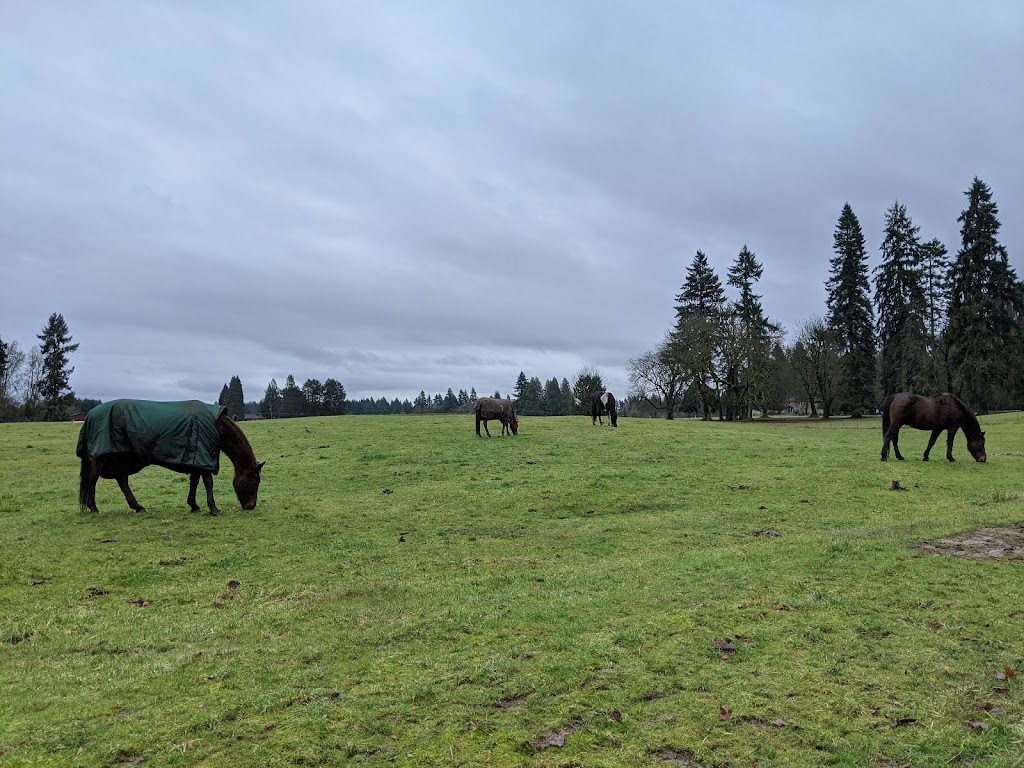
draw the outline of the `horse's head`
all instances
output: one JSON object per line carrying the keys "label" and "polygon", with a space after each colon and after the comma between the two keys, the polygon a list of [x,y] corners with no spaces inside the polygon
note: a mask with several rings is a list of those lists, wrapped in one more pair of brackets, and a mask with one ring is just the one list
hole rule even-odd
{"label": "horse's head", "polygon": [[266,462],[261,462],[250,468],[244,469],[237,469],[233,481],[234,490],[243,509],[250,510],[256,508],[258,490],[261,478],[261,470]]}
{"label": "horse's head", "polygon": [[513,435],[518,435],[518,420],[517,416],[513,415],[513,416],[509,422],[509,427]]}
{"label": "horse's head", "polygon": [[987,459],[985,448],[985,432],[980,432],[978,437],[967,441],[967,446],[970,453],[978,463],[985,463]]}

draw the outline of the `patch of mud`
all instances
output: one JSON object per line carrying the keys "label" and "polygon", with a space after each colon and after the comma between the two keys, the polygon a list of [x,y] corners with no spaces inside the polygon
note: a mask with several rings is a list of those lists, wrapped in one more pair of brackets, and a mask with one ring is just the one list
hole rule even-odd
{"label": "patch of mud", "polygon": [[1011,561],[1024,561],[1024,523],[1019,523],[1007,528],[985,528],[967,532],[951,537],[928,542],[922,542],[915,547],[916,551],[926,554],[971,559],[993,559]]}

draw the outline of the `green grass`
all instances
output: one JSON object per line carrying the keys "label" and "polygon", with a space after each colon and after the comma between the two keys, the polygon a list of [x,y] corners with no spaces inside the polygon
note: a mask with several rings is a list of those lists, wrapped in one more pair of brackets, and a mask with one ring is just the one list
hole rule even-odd
{"label": "green grass", "polygon": [[[132,478],[146,515],[131,513],[112,480],[98,485],[99,517],[77,510],[76,424],[0,424],[0,765],[163,766],[403,765],[412,766],[774,766],[1024,766],[1024,562],[962,560],[918,554],[914,543],[980,527],[1011,525],[1024,519],[1024,417],[1008,414],[984,418],[990,462],[973,463],[959,435],[955,463],[920,461],[928,434],[906,429],[901,445],[908,461],[881,463],[879,420],[797,424],[732,424],[621,419],[619,430],[592,428],[587,418],[523,418],[518,438],[476,439],[471,417],[348,417],[245,424],[258,458],[267,461],[258,509],[243,513],[231,493],[229,465],[215,485],[223,517],[187,512],[187,478],[153,467]],[[994,677],[1008,666],[1022,676],[1003,682]]]}

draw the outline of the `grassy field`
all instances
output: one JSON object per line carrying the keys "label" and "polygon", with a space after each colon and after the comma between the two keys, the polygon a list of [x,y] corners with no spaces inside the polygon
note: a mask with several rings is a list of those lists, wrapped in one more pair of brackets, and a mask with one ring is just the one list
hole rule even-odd
{"label": "grassy field", "polygon": [[1024,561],[936,557],[914,550],[919,542],[1024,520],[1024,415],[984,416],[990,462],[976,465],[958,435],[954,463],[920,461],[928,434],[906,429],[901,446],[908,461],[881,463],[879,420],[737,424],[621,419],[618,430],[592,428],[589,418],[522,418],[518,438],[477,439],[471,417],[344,417],[245,424],[258,458],[267,461],[258,509],[243,513],[231,493],[229,463],[215,484],[222,518],[186,511],[187,478],[153,467],[134,477],[132,486],[149,513],[132,514],[112,480],[98,485],[99,517],[78,511],[75,424],[0,424],[0,765],[141,766],[403,765],[408,766],[1024,766]]}

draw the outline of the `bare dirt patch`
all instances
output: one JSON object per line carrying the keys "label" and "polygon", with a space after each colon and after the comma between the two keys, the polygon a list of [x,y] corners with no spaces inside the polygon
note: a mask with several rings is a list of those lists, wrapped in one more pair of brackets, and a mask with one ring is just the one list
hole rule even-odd
{"label": "bare dirt patch", "polygon": [[1011,561],[1024,561],[1024,523],[1019,523],[1012,526],[1003,528],[984,528],[959,534],[955,536],[918,544],[915,549],[923,554],[971,559],[993,559]]}

